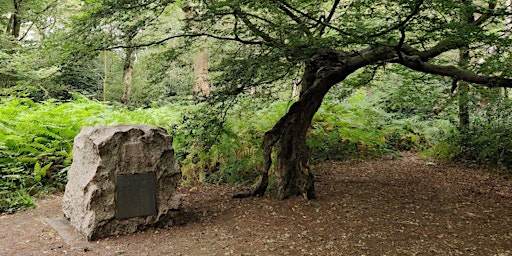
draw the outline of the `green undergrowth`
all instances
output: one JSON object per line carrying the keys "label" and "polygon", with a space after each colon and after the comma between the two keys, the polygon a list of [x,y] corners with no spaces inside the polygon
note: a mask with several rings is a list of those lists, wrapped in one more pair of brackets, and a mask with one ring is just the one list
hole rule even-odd
{"label": "green undergrowth", "polygon": [[195,116],[195,120],[175,128],[175,143],[181,162],[184,183],[190,184],[206,182],[213,183],[245,184],[254,180],[257,176],[262,164],[261,145],[264,133],[272,127],[287,110],[289,102],[277,102],[265,104],[254,102],[250,98],[241,101],[227,112],[224,117],[212,116],[209,112],[202,116]]}
{"label": "green undergrowth", "polygon": [[446,133],[450,132],[454,127],[451,121],[440,118],[426,119],[417,115],[405,117],[386,112],[379,106],[372,103],[364,89],[359,89],[349,99],[340,101],[326,100],[316,115],[313,121],[312,130],[309,135],[309,144],[312,150],[313,160],[318,161],[333,159],[338,160],[376,156],[384,154],[394,154],[401,151],[421,151],[439,143]]}
{"label": "green undergrowth", "polygon": [[[120,124],[145,124],[165,127],[174,137],[174,146],[182,171],[184,184],[215,183],[246,184],[255,181],[262,164],[261,145],[264,133],[271,128],[288,109],[293,102],[284,101],[264,102],[249,97],[240,99],[228,110],[220,113],[213,110],[216,106],[205,103],[178,102],[158,107],[131,110],[118,106],[107,105],[75,95],[76,99],[68,102],[48,101],[38,103],[22,98],[5,99],[0,105],[0,205],[0,212],[12,212],[33,206],[33,196],[62,189],[66,182],[66,175],[72,160],[71,152],[73,139],[84,126],[94,126]],[[404,118],[387,113],[370,101],[365,90],[358,90],[345,100],[335,99],[326,99],[315,117],[307,138],[311,150],[313,163],[330,159],[345,159],[414,150],[419,151],[437,144],[441,136],[454,127],[449,121],[438,119],[426,119],[415,116]]]}
{"label": "green undergrowth", "polygon": [[[206,114],[193,116],[190,123],[183,124],[175,129],[175,144],[181,160],[184,182],[190,184],[205,182],[216,183],[246,184],[254,181],[262,164],[261,145],[264,134],[284,115],[293,102],[278,101],[270,103],[258,102],[250,98],[239,101],[225,116],[222,120],[206,111]],[[332,98],[326,99],[316,115],[307,136],[307,141],[311,151],[313,163],[331,159],[342,160],[376,156],[384,154],[395,154],[400,151],[421,151],[434,145],[453,127],[452,122],[441,119],[426,119],[416,116],[399,118],[384,111],[369,100],[365,90],[357,90],[353,95],[344,100]],[[219,123],[223,123],[223,128],[219,129]]]}
{"label": "green undergrowth", "polygon": [[494,168],[509,174],[512,172],[512,135],[510,132],[512,129],[512,100],[509,98],[496,98],[486,102],[484,107],[480,104],[478,109],[472,111],[471,121],[470,125],[461,130],[457,129],[453,129],[449,132],[436,144],[423,153],[429,156],[453,160],[458,162],[476,164]]}

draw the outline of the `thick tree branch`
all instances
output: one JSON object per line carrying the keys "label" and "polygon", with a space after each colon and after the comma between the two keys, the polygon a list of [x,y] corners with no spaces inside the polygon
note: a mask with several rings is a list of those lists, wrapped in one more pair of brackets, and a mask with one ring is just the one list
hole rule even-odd
{"label": "thick tree branch", "polygon": [[250,45],[262,45],[266,43],[262,41],[251,41],[242,39],[237,35],[234,37],[227,37],[206,33],[190,33],[184,34],[173,35],[159,40],[146,43],[135,44],[131,46],[123,45],[119,45],[103,48],[97,48],[93,50],[112,50],[117,49],[138,48],[142,48],[152,46],[160,45],[168,41],[173,39],[184,38],[188,38],[207,37],[220,40],[240,42],[240,43]]}
{"label": "thick tree branch", "polygon": [[416,56],[405,56],[401,62],[398,58],[396,62],[407,67],[417,71],[438,75],[452,77],[456,79],[476,84],[484,85],[490,88],[503,87],[512,88],[512,79],[503,77],[484,76],[465,71],[454,66],[447,66],[437,65],[429,63],[422,61],[420,57]]}
{"label": "thick tree branch", "polygon": [[428,61],[450,50],[457,49],[466,45],[467,45],[467,41],[460,38],[449,38],[439,42],[439,43],[428,49],[424,51],[420,51],[412,46],[407,44],[403,44],[401,48],[400,48],[402,52],[406,53],[407,55],[416,56],[420,57],[422,61]]}

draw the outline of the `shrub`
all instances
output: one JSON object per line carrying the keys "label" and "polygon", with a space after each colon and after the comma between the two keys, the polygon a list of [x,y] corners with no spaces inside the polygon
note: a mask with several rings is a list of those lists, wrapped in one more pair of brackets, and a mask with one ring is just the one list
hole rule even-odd
{"label": "shrub", "polygon": [[485,111],[477,112],[473,119],[472,124],[458,134],[458,142],[460,146],[460,152],[456,157],[462,160],[470,161],[490,166],[510,169],[512,166],[512,135],[510,132],[512,129],[512,101],[507,98],[498,98],[489,103],[485,108]]}
{"label": "shrub", "polygon": [[174,128],[178,155],[181,160],[183,176],[186,183],[193,184],[199,182],[245,184],[255,179],[262,163],[261,152],[261,143],[264,132],[271,128],[273,124],[286,109],[287,102],[274,103],[267,107],[263,107],[250,99],[243,99],[233,108],[224,114],[219,114],[219,109],[214,109],[209,105],[203,105],[197,110],[186,114],[186,122]]}

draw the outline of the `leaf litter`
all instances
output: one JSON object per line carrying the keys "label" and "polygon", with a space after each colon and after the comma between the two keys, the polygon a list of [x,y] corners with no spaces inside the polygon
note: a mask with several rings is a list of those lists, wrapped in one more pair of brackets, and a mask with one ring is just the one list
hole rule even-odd
{"label": "leaf litter", "polygon": [[231,195],[247,188],[224,185],[205,185],[194,187],[181,187],[180,191],[184,196],[184,205],[177,225],[166,229],[149,229],[138,233],[108,238],[92,242],[87,242],[85,247],[71,247],[43,219],[61,215],[61,195],[50,196],[38,200],[39,208],[0,217],[0,255],[497,255],[502,256],[512,254],[512,180],[484,168],[459,166],[420,158],[416,154],[407,153],[397,159],[377,159],[346,162],[328,161],[315,166],[317,200],[309,201],[297,198],[281,201],[264,198],[231,199]]}

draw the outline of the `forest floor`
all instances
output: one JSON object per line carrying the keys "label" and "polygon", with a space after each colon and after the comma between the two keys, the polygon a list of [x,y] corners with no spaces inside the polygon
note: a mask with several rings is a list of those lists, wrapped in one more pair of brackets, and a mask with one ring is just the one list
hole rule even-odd
{"label": "forest floor", "polygon": [[61,236],[48,222],[53,218],[61,218],[61,195],[49,196],[38,201],[39,208],[10,215],[0,215],[0,255],[348,255],[512,255],[512,179],[478,168],[461,167],[444,163],[432,163],[413,154],[407,154],[396,160],[380,159],[346,162],[327,161],[314,167],[318,176],[316,182],[317,200],[309,201],[298,198],[280,201],[263,198],[231,199],[231,195],[243,189],[239,187],[209,185],[179,188],[184,195],[184,203],[181,215],[181,224],[167,229],[150,229],[143,232],[88,242],[81,238],[73,240],[74,230]]}

